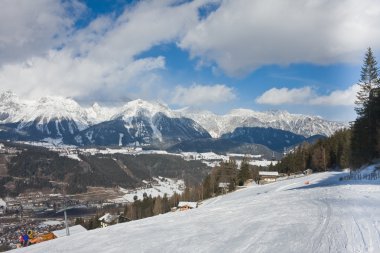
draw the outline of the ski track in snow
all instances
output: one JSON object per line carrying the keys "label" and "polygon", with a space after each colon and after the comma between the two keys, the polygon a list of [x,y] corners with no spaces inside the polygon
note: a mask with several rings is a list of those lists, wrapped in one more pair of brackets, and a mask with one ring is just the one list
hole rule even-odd
{"label": "ski track in snow", "polygon": [[[86,232],[73,236],[60,238],[16,251],[21,252],[155,252],[298,252],[371,252],[380,253],[380,181],[366,182],[338,181],[345,173],[339,172],[327,172],[278,182],[262,186],[255,185],[226,195],[207,200],[197,209],[191,211],[170,213],[149,218]],[[311,183],[306,185],[306,180]]]}

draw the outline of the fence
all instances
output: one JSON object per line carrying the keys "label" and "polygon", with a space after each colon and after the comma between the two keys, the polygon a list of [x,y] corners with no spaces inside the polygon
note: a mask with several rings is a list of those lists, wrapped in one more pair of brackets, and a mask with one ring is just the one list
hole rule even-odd
{"label": "fence", "polygon": [[376,180],[380,179],[380,170],[377,170],[373,172],[368,174],[364,174],[364,175],[359,172],[352,172],[348,175],[341,177],[340,180]]}

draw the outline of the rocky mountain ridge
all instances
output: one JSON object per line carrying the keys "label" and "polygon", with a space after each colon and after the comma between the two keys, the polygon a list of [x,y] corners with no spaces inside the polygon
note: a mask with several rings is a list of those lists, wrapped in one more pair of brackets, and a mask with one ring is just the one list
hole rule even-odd
{"label": "rocky mountain ridge", "polygon": [[[293,114],[283,111],[258,112],[247,109],[235,109],[224,115],[218,115],[208,111],[196,111],[188,109],[173,110],[163,103],[146,101],[139,99],[131,101],[120,107],[103,107],[96,103],[89,107],[82,107],[74,99],[59,97],[43,97],[35,101],[19,99],[13,92],[5,92],[0,94],[0,138],[15,140],[38,140],[61,139],[62,143],[77,145],[123,146],[136,144],[143,145],[155,145],[161,147],[166,147],[173,144],[196,139],[220,138],[229,134],[240,128],[272,128],[291,132],[306,137],[317,135],[329,136],[337,130],[346,127],[347,124],[325,120],[320,117]],[[244,139],[243,135],[240,139]]]}

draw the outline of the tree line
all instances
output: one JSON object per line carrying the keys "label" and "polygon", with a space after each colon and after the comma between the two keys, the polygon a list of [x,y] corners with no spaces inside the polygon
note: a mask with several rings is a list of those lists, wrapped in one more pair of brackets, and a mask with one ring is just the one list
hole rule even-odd
{"label": "tree line", "polygon": [[351,129],[344,129],[336,132],[335,134],[328,138],[317,140],[314,144],[306,143],[301,144],[288,154],[276,165],[272,166],[271,170],[275,170],[285,174],[298,173],[307,169],[311,169],[316,172],[325,171],[331,169],[340,169],[350,167],[350,155]]}

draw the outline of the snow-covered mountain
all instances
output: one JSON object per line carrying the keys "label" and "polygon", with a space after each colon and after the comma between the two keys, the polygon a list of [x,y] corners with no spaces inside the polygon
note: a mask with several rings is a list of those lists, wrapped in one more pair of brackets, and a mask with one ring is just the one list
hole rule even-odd
{"label": "snow-covered mountain", "polygon": [[0,116],[0,123],[20,123],[20,129],[33,122],[42,125],[53,120],[71,120],[75,122],[81,130],[88,126],[87,111],[82,108],[79,104],[72,99],[68,98],[48,96],[35,101],[20,100],[14,93],[8,91],[0,94]]}
{"label": "snow-covered mountain", "polygon": [[236,109],[231,111],[225,115],[218,115],[208,111],[195,111],[188,109],[184,109],[176,111],[181,115],[192,119],[204,127],[209,132],[212,137],[217,138],[224,134],[232,132],[239,127],[262,127],[267,128],[269,127],[288,131],[308,137],[315,135],[321,135],[330,136],[337,130],[348,126],[347,124],[339,122],[329,121],[317,116],[312,116],[297,114],[291,114],[286,111],[275,111],[259,112],[247,109]]}
{"label": "snow-covered mountain", "polygon": [[139,99],[127,103],[121,107],[103,107],[96,103],[90,107],[84,108],[72,99],[59,97],[44,97],[35,101],[19,99],[16,95],[11,92],[0,93],[0,138],[27,140],[42,140],[46,138],[61,139],[67,144],[92,145],[125,145],[135,142],[148,144],[157,143],[165,144],[187,140],[212,137],[216,138],[228,133],[232,133],[238,127],[257,127],[281,129],[308,137],[316,134],[328,136],[338,129],[345,127],[343,123],[328,121],[319,117],[294,114],[283,111],[258,112],[246,109],[236,109],[225,115],[217,115],[208,111],[193,111],[188,109],[174,110],[159,102],[150,102]]}
{"label": "snow-covered mountain", "polygon": [[71,99],[59,97],[43,97],[36,101],[25,101],[21,100],[14,94],[10,92],[6,92],[0,95],[0,123],[4,125],[14,127],[16,132],[22,134],[24,138],[34,139],[53,138],[62,138],[74,135],[88,127],[90,123],[88,119],[87,113],[78,103]]}
{"label": "snow-covered mountain", "polygon": [[137,142],[141,144],[163,144],[167,145],[173,143],[191,139],[206,138],[211,138],[207,131],[194,121],[190,119],[182,117],[176,118],[177,114],[161,103],[153,102],[149,102],[138,99],[127,103],[116,114],[111,117],[111,120],[99,123],[88,128],[75,138],[79,144],[108,145],[117,145],[122,146]]}
{"label": "snow-covered mountain", "polygon": [[311,137],[307,138],[302,135],[296,134],[289,131],[271,128],[253,127],[237,127],[233,132],[221,135],[221,138],[229,140],[240,143],[260,144],[265,146],[273,150],[280,152],[287,148],[298,144],[304,142],[312,142],[316,139],[324,137],[320,135],[315,135]]}

